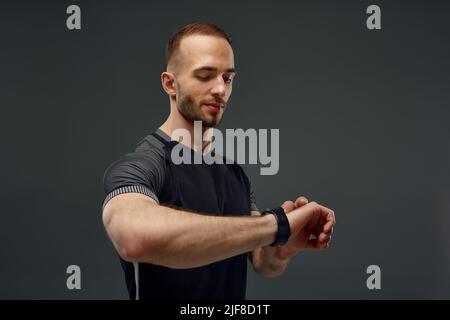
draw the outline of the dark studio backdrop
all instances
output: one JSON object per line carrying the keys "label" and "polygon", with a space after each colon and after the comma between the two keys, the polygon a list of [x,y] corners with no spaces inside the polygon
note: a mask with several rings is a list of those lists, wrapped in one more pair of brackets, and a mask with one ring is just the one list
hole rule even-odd
{"label": "dark studio backdrop", "polygon": [[[164,69],[164,47],[170,35],[180,27],[195,20],[219,23],[232,37],[238,75],[221,128],[280,128],[280,171],[274,176],[259,176],[259,165],[244,166],[253,184],[259,208],[273,207],[285,200],[304,195],[335,210],[337,222],[331,248],[325,252],[306,252],[294,257],[282,278],[264,279],[249,269],[247,295],[249,299],[356,299],[450,298],[450,241],[447,234],[450,227],[450,41],[449,2],[441,1],[172,1],[3,1],[0,5],[0,91],[2,146],[1,167],[0,298],[65,299],[128,299],[125,284],[119,261],[101,223],[102,179],[105,168],[163,122],[169,113],[168,99],[160,85],[160,74]],[[81,30],[68,30],[66,9],[71,3],[81,7]],[[381,30],[368,30],[366,9],[371,3],[381,7]],[[81,267],[81,290],[68,290],[66,267],[73,264]],[[370,264],[381,267],[381,290],[369,290],[366,284]]]}

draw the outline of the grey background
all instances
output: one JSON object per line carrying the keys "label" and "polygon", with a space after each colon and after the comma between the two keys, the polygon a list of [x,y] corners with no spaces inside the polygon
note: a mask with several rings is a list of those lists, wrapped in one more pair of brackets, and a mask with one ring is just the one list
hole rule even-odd
{"label": "grey background", "polygon": [[[168,116],[168,100],[160,85],[165,43],[176,29],[191,21],[210,21],[220,25],[232,35],[238,72],[231,101],[221,128],[280,128],[280,172],[274,176],[259,176],[259,166],[246,166],[260,207],[269,207],[302,195],[333,208],[337,216],[337,224],[331,249],[326,252],[305,252],[293,259],[286,274],[279,278],[265,279],[249,271],[247,295],[248,299],[346,299],[450,298],[450,246],[447,234],[450,224],[450,104],[450,24],[448,20],[450,5],[442,1],[172,1],[30,1],[2,2],[0,6],[1,169],[0,298],[127,299],[127,294],[120,265],[101,223],[102,177],[105,167],[121,155],[131,150],[141,138],[155,129]],[[369,31],[366,27],[366,7],[376,3],[382,8],[382,31]],[[66,7],[77,3],[82,9],[82,30],[69,32],[66,27]],[[82,290],[69,291],[66,287],[66,267],[71,264],[80,265],[82,272]],[[382,290],[369,291],[366,287],[366,267],[372,264],[380,265],[382,273]]]}

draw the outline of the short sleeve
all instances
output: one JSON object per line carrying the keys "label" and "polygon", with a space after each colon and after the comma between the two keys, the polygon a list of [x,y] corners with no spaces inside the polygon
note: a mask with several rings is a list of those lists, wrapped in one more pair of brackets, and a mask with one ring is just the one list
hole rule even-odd
{"label": "short sleeve", "polygon": [[135,152],[124,156],[110,165],[105,171],[103,178],[103,186],[106,197],[103,203],[103,208],[109,200],[120,194],[132,192],[140,193],[146,195],[159,202],[158,197],[164,183],[164,168],[165,164],[164,160],[158,153],[146,152]]}

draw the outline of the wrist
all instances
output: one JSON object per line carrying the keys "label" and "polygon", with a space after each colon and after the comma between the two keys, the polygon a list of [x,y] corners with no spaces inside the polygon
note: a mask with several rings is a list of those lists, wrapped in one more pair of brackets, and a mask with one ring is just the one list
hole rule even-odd
{"label": "wrist", "polygon": [[266,245],[267,246],[268,246],[274,242],[276,238],[276,234],[278,229],[277,220],[275,216],[271,214],[266,214],[268,215],[263,215],[262,214],[261,219],[263,219],[270,230],[270,234],[267,238],[263,246],[264,249]]}
{"label": "wrist", "polygon": [[273,209],[267,209],[262,212],[263,216],[267,215],[275,218],[277,226],[277,232],[276,230],[275,240],[269,246],[276,247],[280,247],[284,245],[288,242],[291,232],[290,223],[286,214],[282,207],[278,207]]}

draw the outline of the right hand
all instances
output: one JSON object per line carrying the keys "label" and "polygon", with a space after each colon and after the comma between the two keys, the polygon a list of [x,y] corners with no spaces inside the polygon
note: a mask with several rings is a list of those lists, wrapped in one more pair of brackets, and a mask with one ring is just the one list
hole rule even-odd
{"label": "right hand", "polygon": [[281,258],[289,258],[297,254],[299,251],[308,249],[319,250],[323,250],[328,248],[331,237],[336,220],[335,219],[334,211],[315,202],[306,203],[304,196],[300,201],[300,198],[295,201],[294,206],[290,205],[289,206],[283,205],[289,221],[291,229],[291,235],[288,242],[281,248],[278,254]]}

